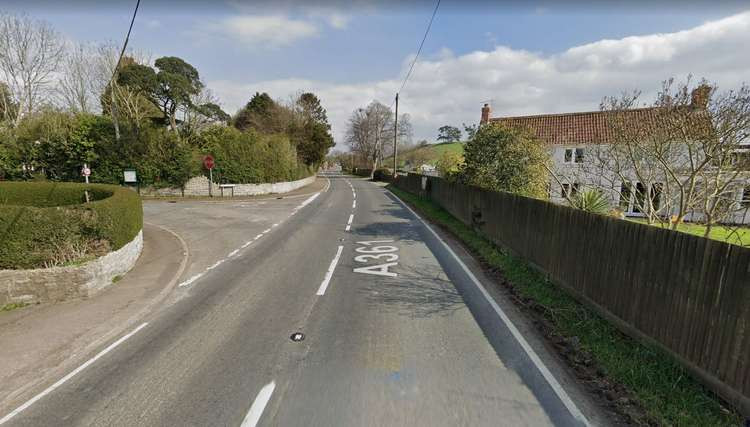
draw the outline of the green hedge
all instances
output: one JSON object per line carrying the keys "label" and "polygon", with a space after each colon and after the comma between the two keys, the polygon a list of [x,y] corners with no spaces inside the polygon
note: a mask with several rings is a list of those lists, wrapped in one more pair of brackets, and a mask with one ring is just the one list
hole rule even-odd
{"label": "green hedge", "polygon": [[[142,207],[140,199],[134,192],[126,188],[111,185],[43,182],[1,182],[0,187],[0,269],[21,269],[36,268],[84,259],[108,250],[117,250],[132,240],[142,228]],[[92,201],[85,204],[85,190],[89,191]]]}

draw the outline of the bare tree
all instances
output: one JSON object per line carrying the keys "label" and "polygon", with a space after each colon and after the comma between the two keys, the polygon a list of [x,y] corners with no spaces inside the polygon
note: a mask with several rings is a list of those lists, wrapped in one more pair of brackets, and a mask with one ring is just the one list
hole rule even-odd
{"label": "bare tree", "polygon": [[34,111],[44,96],[58,68],[64,45],[62,39],[48,22],[32,19],[25,15],[0,14],[0,74],[6,83],[17,106],[12,122],[16,125],[22,117]]}
{"label": "bare tree", "polygon": [[94,52],[92,48],[84,44],[77,44],[66,51],[61,63],[61,75],[58,83],[57,92],[63,104],[70,110],[76,112],[92,112],[97,110],[98,100],[91,84],[95,68],[95,59],[93,55]]}
{"label": "bare tree", "polygon": [[351,150],[359,154],[372,164],[371,179],[374,177],[374,172],[382,160],[384,144],[391,142],[393,133],[393,113],[389,108],[377,101],[373,101],[364,109],[360,108],[354,111],[350,117],[346,135],[346,142],[350,146]]}
{"label": "bare tree", "polygon": [[[655,101],[647,108],[640,108],[638,104],[640,93],[625,94],[618,97],[605,98],[601,109],[607,113],[611,141],[591,146],[587,152],[588,161],[574,172],[586,175],[585,179],[573,178],[589,183],[627,203],[632,197],[634,206],[651,223],[658,221],[675,228],[685,220],[706,224],[706,237],[714,225],[736,222],[737,212],[748,207],[740,201],[750,178],[750,107],[750,89],[745,85],[738,89],[716,97],[717,88],[703,81],[693,88],[689,77],[685,82],[677,84],[671,79],[665,82]],[[552,176],[560,183],[569,178],[553,172]]]}

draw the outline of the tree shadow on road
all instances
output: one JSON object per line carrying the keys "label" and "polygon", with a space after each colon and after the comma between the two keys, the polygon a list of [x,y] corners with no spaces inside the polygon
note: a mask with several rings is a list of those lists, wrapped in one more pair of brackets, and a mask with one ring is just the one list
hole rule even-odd
{"label": "tree shadow on road", "polygon": [[408,269],[399,274],[398,278],[384,278],[373,281],[359,291],[364,293],[368,304],[377,309],[395,312],[400,315],[417,318],[422,318],[434,316],[449,316],[459,310],[467,308],[461,296],[451,282],[441,274],[440,266],[435,265]]}

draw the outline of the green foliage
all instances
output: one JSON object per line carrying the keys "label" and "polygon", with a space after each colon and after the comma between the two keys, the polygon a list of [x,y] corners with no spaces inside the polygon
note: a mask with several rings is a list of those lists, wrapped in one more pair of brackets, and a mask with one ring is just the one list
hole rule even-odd
{"label": "green foliage", "polygon": [[439,133],[437,139],[438,141],[449,142],[455,142],[460,141],[461,137],[461,130],[456,127],[452,126],[445,125],[438,129]]}
{"label": "green foliage", "polygon": [[[117,250],[133,239],[142,228],[142,208],[140,198],[131,190],[116,186],[45,182],[39,183],[18,183],[2,182],[0,188],[0,269],[16,269],[37,268],[56,263],[61,259],[70,259],[67,253],[73,247],[83,256],[98,255],[109,250]],[[84,190],[89,192],[94,201],[85,204]]]}
{"label": "green foliage", "polygon": [[464,183],[496,191],[504,191],[537,198],[546,198],[547,172],[545,166],[549,159],[549,154],[543,144],[526,133],[515,129],[509,129],[501,125],[490,124],[481,127],[473,139],[466,144],[464,151],[465,162],[460,172],[460,178]]}
{"label": "green foliage", "polygon": [[479,129],[479,126],[476,124],[468,125],[464,122],[462,125],[467,135],[467,140],[473,140],[475,136]]}
{"label": "green foliage", "polygon": [[280,129],[275,116],[279,109],[278,104],[266,93],[260,93],[256,92],[247,104],[239,111],[234,119],[233,124],[238,130],[245,130],[254,129],[263,132],[281,132],[286,130],[284,126]]}
{"label": "green foliage", "polygon": [[266,135],[253,131],[242,132],[235,128],[215,125],[205,130],[201,135],[199,145],[202,151],[212,154],[215,159],[217,173],[222,181],[234,183],[255,183],[278,182],[294,180],[309,176],[311,171],[303,165],[298,164],[295,148],[287,136],[282,134]]}
{"label": "green foliage", "polygon": [[444,150],[436,162],[436,168],[440,175],[450,181],[454,181],[455,180],[464,161],[464,157],[456,151]]}
{"label": "green foliage", "polygon": [[610,209],[609,202],[605,196],[599,191],[595,189],[588,189],[579,192],[572,197],[571,198],[571,206],[578,209],[593,213],[605,215],[609,213]]}
{"label": "green foliage", "polygon": [[622,385],[635,396],[636,403],[642,407],[647,415],[635,420],[632,424],[692,426],[725,426],[742,424],[739,415],[724,408],[721,402],[709,391],[704,388],[670,357],[657,349],[643,344],[622,334],[612,325],[578,302],[561,288],[553,284],[524,261],[506,253],[473,229],[464,224],[434,203],[391,186],[390,190],[430,220],[439,224],[459,239],[475,254],[493,269],[500,272],[522,299],[532,306],[539,307],[550,327],[552,332],[567,340],[575,339],[598,367],[605,381]]}

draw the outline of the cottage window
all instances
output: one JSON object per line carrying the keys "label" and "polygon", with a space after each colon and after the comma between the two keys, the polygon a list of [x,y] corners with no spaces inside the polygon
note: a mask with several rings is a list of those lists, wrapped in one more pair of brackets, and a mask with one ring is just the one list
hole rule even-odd
{"label": "cottage window", "polygon": [[561,197],[566,198],[570,193],[570,185],[568,184],[562,184],[562,188]]}
{"label": "cottage window", "polygon": [[743,207],[750,207],[750,186],[746,186],[748,187],[745,187],[743,193],[741,203]]}
{"label": "cottage window", "polygon": [[576,148],[575,151],[575,163],[582,163],[584,159],[584,149],[582,148]]}
{"label": "cottage window", "polygon": [[567,163],[571,163],[573,159],[573,149],[565,149],[564,156],[564,162]]}
{"label": "cottage window", "polygon": [[622,183],[620,191],[620,209],[625,212],[627,212],[630,210],[631,192],[631,186],[627,183]]}

